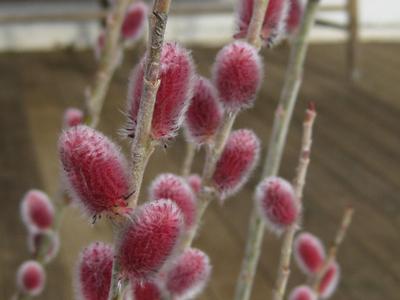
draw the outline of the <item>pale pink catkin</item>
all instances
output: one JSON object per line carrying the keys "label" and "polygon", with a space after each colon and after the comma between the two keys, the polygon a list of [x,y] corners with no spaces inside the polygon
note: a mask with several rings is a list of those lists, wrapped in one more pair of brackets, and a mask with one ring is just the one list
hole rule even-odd
{"label": "pale pink catkin", "polygon": [[328,268],[321,281],[318,290],[321,298],[323,299],[327,299],[331,297],[336,290],[339,282],[340,276],[340,270],[339,266],[336,261],[332,263],[332,264],[328,266]]}
{"label": "pale pink catkin", "polygon": [[42,266],[38,261],[30,260],[23,263],[19,268],[17,272],[17,284],[19,291],[23,293],[24,295],[35,296],[39,295],[43,290],[46,280],[46,276],[45,271]]}
{"label": "pale pink catkin", "polygon": [[292,184],[280,177],[267,177],[259,183],[256,189],[255,200],[258,210],[268,229],[275,233],[280,234],[297,221],[301,211],[301,206],[295,195]]}
{"label": "pale pink catkin", "polygon": [[121,34],[123,38],[128,40],[135,41],[139,39],[142,35],[147,22],[148,7],[147,4],[142,1],[136,1],[129,7],[123,22],[121,30]]}
{"label": "pale pink catkin", "polygon": [[146,203],[137,209],[132,217],[132,221],[124,231],[119,242],[118,249],[118,254],[122,271],[122,275],[126,277],[131,277],[140,282],[148,280],[154,277],[168,259],[172,256],[179,241],[182,230],[183,220],[182,215],[176,204],[169,200],[159,200]]}
{"label": "pale pink catkin", "polygon": [[[163,45],[160,61],[160,71],[159,78],[161,81],[157,94],[153,115],[151,133],[152,138],[156,140],[167,140],[173,138],[176,134],[182,123],[192,94],[194,67],[190,53],[185,49],[177,44],[168,42]],[[130,76],[130,82],[128,90],[128,114],[127,135],[131,137],[135,136],[136,125],[142,94],[144,78],[144,67],[146,60],[144,56],[139,65],[135,67]]]}
{"label": "pale pink catkin", "polygon": [[166,287],[169,293],[172,295],[174,299],[193,299],[203,290],[211,274],[211,267],[208,256],[203,252],[197,249],[189,248],[182,253],[172,265],[167,273],[166,282]]}
{"label": "pale pink catkin", "polygon": [[303,285],[296,287],[290,294],[288,300],[317,300],[317,297],[314,291],[309,287],[305,285]]}
{"label": "pale pink catkin", "polygon": [[83,111],[77,108],[71,107],[69,108],[67,108],[64,113],[64,128],[67,128],[79,125],[83,123],[84,116]]}
{"label": "pale pink catkin", "polygon": [[263,75],[263,68],[262,61],[256,49],[246,42],[236,41],[226,46],[218,52],[213,68],[213,81],[218,91],[219,99],[227,111],[236,112],[252,106],[255,100],[257,92],[260,88]]}
{"label": "pale pink catkin", "polygon": [[22,200],[21,205],[21,217],[23,221],[27,227],[29,231],[42,232],[50,230],[53,224],[54,220],[54,208],[52,203],[47,195],[43,192],[39,190],[29,190],[25,195]]}
{"label": "pale pink catkin", "polygon": [[58,149],[62,168],[62,172],[67,186],[72,198],[77,200],[88,215],[93,216],[104,213],[113,214],[127,213],[127,203],[125,199],[130,193],[130,174],[128,169],[129,165],[119,149],[114,143],[101,133],[89,127],[83,125],[79,125],[71,128],[63,132],[58,143]]}
{"label": "pale pink catkin", "polygon": [[316,273],[322,266],[325,259],[325,250],[323,245],[321,241],[315,236],[309,233],[305,232],[300,234],[295,238],[294,245],[294,253],[295,259],[298,265],[303,272],[311,275]]}
{"label": "pale pink catkin", "polygon": [[186,131],[190,141],[200,145],[211,141],[220,125],[223,113],[221,105],[218,100],[215,88],[208,79],[198,76],[195,81],[193,96],[186,114],[185,125]]}
{"label": "pale pink catkin", "polygon": [[246,182],[257,164],[260,150],[260,143],[258,138],[251,130],[241,129],[232,132],[227,141],[223,151],[216,165],[215,171],[213,175],[213,182],[217,190],[220,194],[222,200],[238,191]]}
{"label": "pale pink catkin", "polygon": [[160,175],[155,178],[150,187],[149,192],[149,196],[151,200],[155,200],[168,199],[174,202],[178,206],[181,211],[183,216],[186,229],[188,229],[193,226],[195,221],[196,215],[196,201],[195,196],[191,188],[185,180],[179,176],[170,173],[166,173]]}

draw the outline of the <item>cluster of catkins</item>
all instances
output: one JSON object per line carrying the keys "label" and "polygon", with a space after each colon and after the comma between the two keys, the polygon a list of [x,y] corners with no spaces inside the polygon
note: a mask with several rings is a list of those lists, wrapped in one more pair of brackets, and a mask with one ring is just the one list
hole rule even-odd
{"label": "cluster of catkins", "polygon": [[[116,144],[101,133],[84,125],[75,125],[63,131],[58,146],[64,181],[73,202],[81,206],[86,215],[92,217],[101,215],[127,217],[116,245],[109,245],[99,242],[92,244],[83,251],[77,267],[76,289],[78,298],[87,300],[96,299],[108,299],[113,261],[117,258],[121,268],[120,278],[131,283],[126,299],[157,299],[166,293],[176,299],[191,299],[201,292],[210,275],[211,268],[208,256],[200,250],[191,248],[181,249],[182,236],[197,225],[197,198],[202,187],[199,175],[192,175],[187,178],[168,173],[157,176],[149,187],[148,201],[136,207],[129,207],[127,199],[132,192],[131,185],[130,165]],[[160,60],[160,85],[157,93],[150,135],[153,141],[163,143],[173,138],[183,123],[189,140],[197,145],[212,144],[225,114],[239,111],[252,105],[262,78],[262,64],[255,48],[244,42],[236,41],[222,49],[217,56],[212,81],[195,74],[195,68],[189,51],[175,43],[164,43]],[[250,129],[239,129],[231,133],[217,163],[212,180],[215,188],[223,199],[239,190],[255,167],[259,153],[260,145],[258,138]],[[131,72],[128,94],[126,137],[133,137],[135,133],[144,79],[145,57]]]}
{"label": "cluster of catkins", "polygon": [[[20,293],[29,296],[35,296],[41,293],[45,285],[46,275],[43,265],[48,263],[57,255],[59,247],[59,238],[57,233],[52,229],[55,221],[55,211],[52,203],[49,198],[44,192],[37,190],[31,190],[26,193],[21,202],[21,217],[28,231],[27,242],[29,251],[34,259],[22,263],[17,272],[17,285]],[[47,247],[39,248],[44,242]]]}
{"label": "cluster of catkins", "polygon": [[[128,201],[132,191],[131,165],[114,142],[98,131],[82,124],[84,115],[80,110],[72,108],[66,111],[64,118],[65,129],[59,139],[58,148],[62,169],[63,182],[74,204],[78,204],[86,215],[95,219],[99,216],[122,217],[125,221],[116,245],[110,245],[100,242],[93,243],[83,250],[78,262],[75,282],[77,298],[87,300],[108,300],[114,259],[118,260],[121,269],[119,279],[130,283],[124,299],[159,299],[166,294],[176,299],[192,299],[201,292],[210,276],[211,268],[208,256],[199,249],[180,247],[182,236],[197,225],[197,198],[202,188],[201,178],[195,174],[185,178],[172,174],[161,174],[154,180],[149,189],[148,201],[136,207],[130,207]],[[157,93],[150,134],[153,141],[162,144],[172,139],[183,125],[188,141],[200,147],[204,145],[212,146],[225,116],[237,113],[252,106],[263,79],[263,67],[261,59],[254,47],[244,41],[236,40],[219,51],[213,67],[211,80],[196,74],[190,53],[178,44],[169,42],[163,45],[160,61],[160,85]],[[260,141],[250,129],[239,129],[231,133],[216,164],[211,183],[222,200],[236,193],[246,182],[257,163],[260,150]],[[289,183],[279,178],[266,178],[257,188],[256,199],[263,217],[273,230],[279,234],[298,220],[301,208]],[[46,195],[37,191],[32,191],[25,197],[22,207],[23,218],[32,235],[30,244],[33,252],[38,239],[46,238],[49,242],[48,251],[44,255],[43,261],[48,262],[57,251],[58,239],[51,229],[54,217],[54,210]],[[271,45],[279,39],[284,28],[294,30],[300,21],[301,7],[289,9],[288,1],[270,0],[261,36],[267,45]],[[144,80],[145,56],[131,72],[127,101],[127,121],[125,136],[131,138],[135,136]],[[40,262],[28,261],[22,265],[18,273],[18,284],[22,292],[32,295],[39,294],[45,282],[45,274]],[[126,39],[136,39],[143,29],[147,8],[142,2],[137,2],[130,7],[122,28],[122,36]],[[252,14],[253,0],[239,0],[238,30],[234,38],[239,39],[246,36]],[[104,36],[99,38],[99,52],[104,44]],[[332,289],[328,283],[324,289]]]}

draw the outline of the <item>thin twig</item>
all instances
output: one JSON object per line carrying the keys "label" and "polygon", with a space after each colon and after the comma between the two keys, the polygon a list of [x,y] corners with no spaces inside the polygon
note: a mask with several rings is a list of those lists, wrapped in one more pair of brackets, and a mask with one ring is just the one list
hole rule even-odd
{"label": "thin twig", "polygon": [[110,83],[114,73],[118,65],[119,58],[122,54],[123,48],[122,43],[120,43],[120,34],[123,21],[128,7],[132,0],[118,0],[114,8],[111,12],[106,21],[105,41],[100,60],[99,67],[94,79],[93,85],[87,89],[86,96],[86,115],[89,119],[88,122],[92,128],[96,127],[99,121],[102,107]]}
{"label": "thin twig", "polygon": [[249,25],[247,36],[247,42],[253,45],[258,49],[260,48],[262,44],[260,34],[263,23],[265,18],[265,14],[268,6],[269,0],[255,0],[253,6],[253,13],[251,21]]}
{"label": "thin twig", "polygon": [[215,194],[214,188],[212,184],[212,177],[218,160],[221,154],[227,139],[230,133],[236,117],[237,113],[226,113],[215,139],[214,144],[207,147],[205,162],[203,169],[202,180],[202,188],[198,198],[198,204],[196,220],[194,228],[190,230],[182,240],[182,249],[189,247],[192,243],[206,209]]}
{"label": "thin twig", "polygon": [[[319,0],[308,0],[304,15],[299,32],[295,39],[291,52],[288,66],[286,72],[285,84],[283,88],[275,115],[274,122],[267,155],[263,173],[263,177],[272,176],[277,175],[280,165],[289,127],[302,79],[303,67],[308,46],[308,36],[314,22]],[[236,287],[235,300],[249,300],[254,278],[259,259],[264,232],[264,225],[254,206],[250,219],[248,238],[245,253],[242,264],[241,270]]]}
{"label": "thin twig", "polygon": [[[146,63],[144,73],[144,85],[140,103],[135,132],[135,136],[132,147],[132,158],[133,172],[132,185],[133,193],[128,200],[129,206],[133,208],[137,205],[144,173],[147,163],[154,150],[156,144],[151,137],[151,127],[157,92],[160,84],[159,74],[161,53],[164,40],[164,36],[171,0],[154,0],[153,9],[149,18],[150,28],[149,32],[150,36],[147,49]],[[124,285],[119,279],[120,273],[120,266],[119,261],[116,256],[113,264],[112,279],[109,297],[110,300],[116,300],[120,299]],[[117,241],[120,232],[118,226],[114,235]]]}
{"label": "thin twig", "polygon": [[196,152],[196,145],[193,143],[189,141],[187,141],[186,144],[186,151],[184,161],[182,167],[181,173],[183,177],[187,177],[190,175],[193,162]]}
{"label": "thin twig", "polygon": [[155,0],[152,13],[149,18],[150,25],[148,46],[146,62],[144,73],[144,85],[138,115],[134,141],[132,147],[133,171],[133,193],[129,200],[129,205],[132,207],[136,206],[140,192],[143,175],[148,159],[154,150],[155,144],[151,137],[151,127],[157,92],[160,84],[159,76],[160,60],[164,37],[171,0]]}
{"label": "thin twig", "polygon": [[350,225],[352,221],[354,210],[351,206],[347,206],[343,214],[342,220],[340,226],[332,243],[327,257],[324,263],[320,269],[317,273],[313,281],[312,286],[317,295],[319,295],[319,287],[323,277],[326,273],[330,265],[335,261],[337,254],[338,250],[344,239]]}
{"label": "thin twig", "polygon": [[[307,110],[303,126],[303,130],[302,143],[296,175],[294,182],[294,189],[297,200],[301,206],[304,185],[310,160],[310,154],[312,142],[312,136],[313,126],[316,115],[316,113],[313,105],[311,104]],[[297,231],[299,227],[298,223],[296,222],[288,228],[284,235],[282,244],[280,260],[278,268],[278,273],[273,294],[273,300],[282,300],[285,294],[286,288],[290,273],[290,266],[294,235]]]}

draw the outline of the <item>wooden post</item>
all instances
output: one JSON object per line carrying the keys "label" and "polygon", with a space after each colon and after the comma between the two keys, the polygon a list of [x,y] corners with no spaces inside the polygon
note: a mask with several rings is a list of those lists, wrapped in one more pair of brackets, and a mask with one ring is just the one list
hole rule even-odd
{"label": "wooden post", "polygon": [[348,0],[347,3],[348,25],[348,31],[347,54],[347,70],[349,78],[354,82],[359,76],[358,67],[357,69],[358,51],[359,28],[358,11],[358,0]]}

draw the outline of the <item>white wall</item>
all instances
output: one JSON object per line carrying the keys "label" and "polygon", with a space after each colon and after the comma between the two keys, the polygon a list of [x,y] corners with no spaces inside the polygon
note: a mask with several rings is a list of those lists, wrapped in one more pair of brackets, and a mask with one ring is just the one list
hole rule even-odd
{"label": "white wall", "polygon": [[[97,37],[98,27],[96,22],[65,22],[61,23],[4,24],[0,25],[0,51],[18,51],[52,49],[57,46],[62,47],[73,44],[78,47],[88,47]],[[234,20],[231,14],[220,14],[210,16],[194,17],[176,16],[169,19],[167,34],[167,39],[176,39],[183,42],[212,44],[221,45],[231,39]],[[360,14],[361,28],[360,35],[362,40],[395,40],[400,41],[400,0],[360,0]],[[47,4],[39,3],[30,6],[11,2],[6,5],[0,3],[0,14],[6,14],[12,12],[26,13],[30,11],[38,11],[55,10],[68,11],[72,9],[87,10],[92,10],[96,4],[71,2],[66,1],[61,7],[58,3]],[[330,42],[346,39],[345,33],[340,31],[318,27],[312,31],[312,40]],[[344,13],[319,13],[322,17],[345,23],[346,19]],[[321,0],[322,4],[343,4],[345,0]]]}

